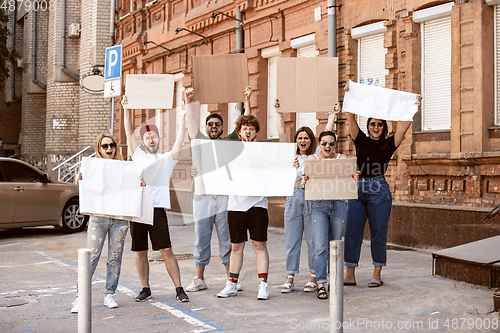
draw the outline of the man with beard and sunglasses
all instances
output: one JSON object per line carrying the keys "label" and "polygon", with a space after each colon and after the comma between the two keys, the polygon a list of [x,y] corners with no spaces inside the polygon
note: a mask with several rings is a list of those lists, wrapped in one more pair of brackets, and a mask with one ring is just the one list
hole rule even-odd
{"label": "man with beard and sunglasses", "polygon": [[[154,209],[153,226],[141,223],[130,222],[130,230],[132,241],[131,251],[136,252],[136,264],[142,287],[142,289],[134,301],[143,301],[151,297],[151,290],[149,284],[148,233],[154,251],[159,251],[164,260],[167,271],[176,289],[176,299],[180,302],[188,302],[189,298],[182,287],[179,266],[172,250],[166,210],[170,208],[170,193],[169,183],[172,172],[181,155],[185,132],[185,112],[181,111],[179,115],[179,128],[177,132],[176,139],[171,151],[162,154],[158,153],[161,139],[158,128],[154,125],[145,125],[139,130],[143,148],[137,146],[135,139],[131,109],[124,109],[124,122],[129,154],[134,162],[140,165],[144,169],[153,164],[165,162],[158,170],[166,170],[164,175],[155,175],[155,184],[146,184],[146,188],[149,194],[154,197]],[[125,95],[121,104],[125,106],[128,102]]]}
{"label": "man with beard and sunglasses", "polygon": [[[194,292],[207,289],[204,275],[205,267],[209,264],[211,256],[211,238],[214,224],[217,232],[219,244],[219,254],[229,278],[229,262],[231,250],[231,246],[227,219],[228,195],[200,195],[194,194],[193,203],[193,210],[195,234],[195,247],[193,255],[196,267],[196,275],[191,283],[185,290],[189,292]],[[239,136],[235,130],[228,135],[222,138],[223,130],[223,122],[222,118],[219,114],[215,113],[210,114],[206,119],[205,129],[208,137],[201,133],[194,119],[193,113],[192,102],[194,94],[194,90],[190,88],[185,91],[186,113],[186,124],[190,138],[217,140],[239,140]],[[250,102],[251,88],[247,87],[244,91],[245,99],[245,115],[250,115]],[[192,166],[192,176],[197,176],[197,170]],[[194,190],[194,180],[193,182],[193,192]],[[240,291],[242,286],[238,286]]]}

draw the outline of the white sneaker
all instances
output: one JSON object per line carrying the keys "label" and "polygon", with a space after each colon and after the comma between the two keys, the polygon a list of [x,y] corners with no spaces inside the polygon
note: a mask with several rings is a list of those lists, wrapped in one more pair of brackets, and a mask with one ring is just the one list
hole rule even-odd
{"label": "white sneaker", "polygon": [[225,298],[235,296],[237,296],[237,284],[232,282],[228,280],[225,287],[222,291],[217,294],[217,297],[221,298]]}
{"label": "white sneaker", "polygon": [[117,308],[119,306],[115,301],[113,297],[113,295],[109,294],[105,296],[104,301],[104,305],[109,308]]}
{"label": "white sneaker", "polygon": [[267,283],[263,281],[262,280],[259,284],[258,291],[258,295],[257,299],[260,300],[267,300],[269,297],[267,290]]}
{"label": "white sneaker", "polygon": [[185,290],[188,292],[195,292],[201,290],[207,289],[207,285],[206,285],[205,281],[196,276],[195,276],[192,282]]}
{"label": "white sneaker", "polygon": [[71,313],[78,313],[78,295],[72,304]]}
{"label": "white sneaker", "polygon": [[243,291],[242,285],[239,283],[237,283],[237,291]]}

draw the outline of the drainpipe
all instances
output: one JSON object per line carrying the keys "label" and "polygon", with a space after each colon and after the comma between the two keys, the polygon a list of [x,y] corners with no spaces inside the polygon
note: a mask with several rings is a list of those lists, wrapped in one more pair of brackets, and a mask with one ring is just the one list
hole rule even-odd
{"label": "drainpipe", "polygon": [[[11,68],[12,86],[12,99],[15,101],[20,102],[22,98],[18,98],[16,95],[16,79],[15,66],[11,64]],[[17,18],[17,6],[14,6],[14,13],[12,17],[12,21],[13,25],[12,27],[13,39],[13,47],[15,47],[16,26]]]}
{"label": "drainpipe", "polygon": [[327,8],[328,10],[328,56],[331,57],[336,57],[336,50],[337,46],[336,35],[336,5],[335,0],[328,0]]}
{"label": "drainpipe", "polygon": [[77,80],[79,80],[79,76],[76,74],[72,72],[65,67],[65,41],[66,37],[65,33],[66,17],[66,0],[62,0],[62,23],[61,44],[61,61],[62,71],[67,74],[76,79]]}
{"label": "drainpipe", "polygon": [[[243,29],[242,29],[240,21],[236,21],[236,29],[235,33],[236,41],[236,50],[241,50],[237,52],[239,53],[244,53],[244,44]],[[242,18],[241,12],[238,6],[239,5],[236,5],[235,14],[236,19],[241,20]],[[244,107],[243,103],[239,102],[241,103],[237,103],[237,107],[240,115],[242,115]]]}
{"label": "drainpipe", "polygon": [[[116,0],[112,0],[111,2],[110,23],[111,45],[115,45],[115,18]],[[115,119],[114,121],[115,111],[115,97],[111,97],[110,110],[110,129],[111,135],[115,136],[114,135],[114,125]]]}
{"label": "drainpipe", "polygon": [[33,10],[32,12],[33,18],[32,35],[33,33],[32,44],[32,81],[42,88],[46,90],[47,89],[47,85],[41,82],[36,79],[36,36],[37,16],[37,12]]}

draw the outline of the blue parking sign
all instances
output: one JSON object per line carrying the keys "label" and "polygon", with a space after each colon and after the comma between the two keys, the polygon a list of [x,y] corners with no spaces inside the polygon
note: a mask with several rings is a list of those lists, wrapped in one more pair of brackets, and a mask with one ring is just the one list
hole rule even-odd
{"label": "blue parking sign", "polygon": [[105,74],[104,76],[105,80],[109,80],[114,79],[121,78],[122,66],[122,48],[121,44],[116,46],[110,47],[106,49],[105,60]]}

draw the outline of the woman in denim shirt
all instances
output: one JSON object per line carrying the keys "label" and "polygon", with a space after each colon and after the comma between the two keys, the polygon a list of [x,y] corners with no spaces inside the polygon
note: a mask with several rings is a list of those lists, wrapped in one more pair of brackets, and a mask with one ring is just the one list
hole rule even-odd
{"label": "woman in denim shirt", "polygon": [[[91,249],[92,277],[96,269],[103,247],[106,236],[108,236],[108,247],[107,270],[105,288],[105,292],[104,305],[109,308],[116,308],[118,306],[113,297],[117,288],[121,269],[121,265],[125,239],[129,226],[129,221],[102,216],[91,216],[87,233],[87,248]],[[100,134],[96,141],[95,146],[96,157],[108,159],[124,160],[117,148],[117,143],[114,137],[109,134]],[[71,313],[78,313],[78,296],[73,303]],[[82,180],[82,175],[80,172],[77,179]]]}

